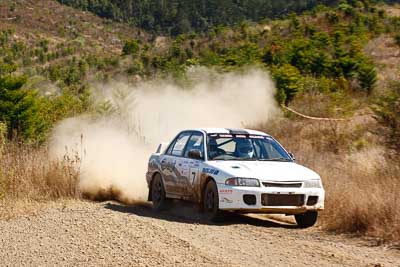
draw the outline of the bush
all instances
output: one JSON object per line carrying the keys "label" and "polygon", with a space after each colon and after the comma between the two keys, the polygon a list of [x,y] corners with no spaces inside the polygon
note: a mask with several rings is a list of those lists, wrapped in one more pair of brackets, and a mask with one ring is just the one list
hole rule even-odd
{"label": "bush", "polygon": [[400,33],[396,35],[395,35],[394,39],[396,44],[399,46],[400,46]]}
{"label": "bush", "polygon": [[391,91],[379,97],[379,98],[373,106],[373,109],[375,113],[375,117],[382,127],[383,127],[385,135],[386,143],[396,156],[400,156],[400,83],[398,82],[391,86]]}
{"label": "bush", "polygon": [[139,44],[137,40],[130,40],[125,43],[122,51],[123,53],[123,55],[133,55],[131,56],[136,57],[139,51]]}

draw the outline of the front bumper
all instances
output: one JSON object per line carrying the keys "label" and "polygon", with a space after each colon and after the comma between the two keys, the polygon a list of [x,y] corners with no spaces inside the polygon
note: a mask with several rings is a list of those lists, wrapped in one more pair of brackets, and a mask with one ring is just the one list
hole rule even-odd
{"label": "front bumper", "polygon": [[266,213],[289,214],[299,214],[310,210],[317,211],[324,209],[324,204],[325,192],[323,188],[286,188],[264,187],[254,187],[232,186],[228,186],[224,184],[218,184],[219,200],[219,208],[223,210],[239,211],[253,213]]}

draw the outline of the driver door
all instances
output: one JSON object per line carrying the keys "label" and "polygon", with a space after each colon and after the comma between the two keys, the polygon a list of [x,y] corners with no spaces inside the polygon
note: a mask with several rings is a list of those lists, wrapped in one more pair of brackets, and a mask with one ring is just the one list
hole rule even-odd
{"label": "driver door", "polygon": [[181,132],[175,140],[170,147],[167,152],[163,157],[161,161],[161,166],[167,194],[177,196],[181,196],[184,194],[185,188],[183,188],[181,180],[185,178],[182,177],[185,175],[182,168],[184,166],[183,157],[183,153],[187,143],[191,135],[191,132]]}

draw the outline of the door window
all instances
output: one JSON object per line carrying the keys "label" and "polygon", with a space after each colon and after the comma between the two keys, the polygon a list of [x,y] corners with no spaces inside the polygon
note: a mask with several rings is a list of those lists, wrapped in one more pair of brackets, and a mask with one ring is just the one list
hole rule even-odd
{"label": "door window", "polygon": [[193,149],[197,149],[198,150],[201,152],[202,157],[204,157],[204,151],[203,138],[203,134],[199,133],[193,133],[188,142],[184,155],[186,157],[188,157],[189,151]]}
{"label": "door window", "polygon": [[183,155],[183,151],[189,138],[191,134],[192,133],[187,132],[185,133],[180,134],[175,143],[173,146],[173,148],[171,154],[174,156],[181,156]]}

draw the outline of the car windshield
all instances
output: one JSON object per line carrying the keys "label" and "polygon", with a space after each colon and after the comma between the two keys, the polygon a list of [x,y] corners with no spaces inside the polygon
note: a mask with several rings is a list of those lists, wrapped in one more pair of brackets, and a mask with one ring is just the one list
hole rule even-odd
{"label": "car windshield", "polygon": [[207,143],[208,151],[208,160],[248,160],[253,161],[257,160],[264,161],[293,161],[289,154],[282,148],[283,147],[270,136],[243,134],[209,134]]}

